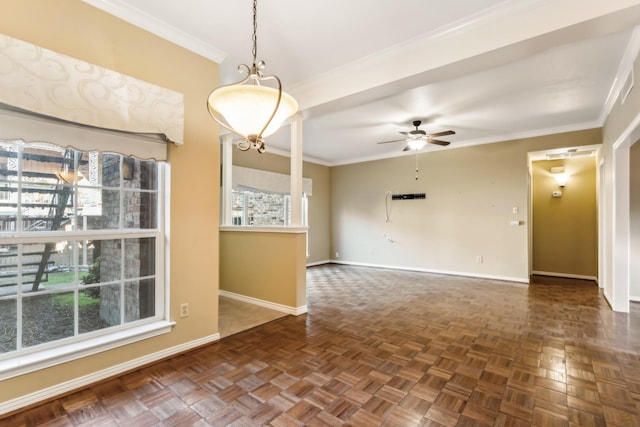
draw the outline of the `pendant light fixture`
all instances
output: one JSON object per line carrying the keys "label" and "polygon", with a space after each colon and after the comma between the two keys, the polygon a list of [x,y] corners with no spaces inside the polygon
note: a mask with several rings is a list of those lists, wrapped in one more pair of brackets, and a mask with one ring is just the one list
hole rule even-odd
{"label": "pendant light fixture", "polygon": [[[245,78],[238,82],[222,86],[216,89],[209,95],[207,103],[208,110],[215,121],[223,127],[243,138],[237,145],[243,152],[253,147],[260,153],[266,151],[264,139],[274,133],[288,117],[292,116],[297,111],[298,106],[294,98],[282,91],[281,81],[276,75],[264,76],[262,70],[265,66],[264,60],[257,61],[257,0],[253,0],[253,46],[252,50],[253,62],[251,67],[244,64],[238,65],[238,71],[247,74]],[[262,85],[266,82],[275,83],[275,87]]]}

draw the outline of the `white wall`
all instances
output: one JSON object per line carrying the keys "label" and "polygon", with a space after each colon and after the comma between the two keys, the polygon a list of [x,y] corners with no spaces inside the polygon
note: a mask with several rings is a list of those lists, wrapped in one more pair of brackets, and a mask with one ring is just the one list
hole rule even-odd
{"label": "white wall", "polygon": [[631,174],[630,179],[630,253],[630,281],[629,292],[631,301],[640,301],[640,143],[636,142],[630,149],[630,170]]}
{"label": "white wall", "polygon": [[[630,146],[640,138],[640,90],[636,85],[623,103],[617,98],[603,128],[603,146],[601,154],[605,172],[604,185],[600,190],[606,203],[602,210],[603,215],[601,232],[606,237],[602,243],[600,265],[603,271],[601,277],[603,282],[604,294],[614,310],[626,312],[629,308],[631,259],[629,251],[631,244],[629,228],[631,224],[630,215],[630,172],[628,160],[630,156]],[[636,54],[633,70],[637,80],[640,75],[640,62]]]}

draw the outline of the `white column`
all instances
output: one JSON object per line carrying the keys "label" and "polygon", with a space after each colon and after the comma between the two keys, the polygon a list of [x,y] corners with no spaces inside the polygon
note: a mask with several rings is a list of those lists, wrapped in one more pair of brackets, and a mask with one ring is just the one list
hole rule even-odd
{"label": "white column", "polygon": [[290,183],[291,205],[291,227],[302,227],[302,172],[303,168],[302,155],[302,115],[298,113],[291,118],[291,132]]}
{"label": "white column", "polygon": [[227,226],[232,225],[232,158],[233,142],[232,144],[233,134],[226,134],[221,137],[222,162],[221,211],[221,225]]}
{"label": "white column", "polygon": [[630,207],[630,148],[628,144],[624,144],[613,149],[614,173],[613,210],[613,252],[612,256],[613,262],[612,276],[613,287],[610,302],[614,311],[629,312],[629,251],[630,247],[629,243],[630,223],[629,217]]}

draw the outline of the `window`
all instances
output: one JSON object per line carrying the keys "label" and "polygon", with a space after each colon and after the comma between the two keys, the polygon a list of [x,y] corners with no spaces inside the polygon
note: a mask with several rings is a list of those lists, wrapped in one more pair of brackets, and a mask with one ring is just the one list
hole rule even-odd
{"label": "window", "polygon": [[0,362],[110,335],[164,319],[164,242],[162,206],[164,165],[158,162],[96,151],[86,152],[44,143],[30,143],[0,140],[0,346]]}
{"label": "window", "polygon": [[[232,225],[239,225],[264,226],[289,226],[291,222],[291,195],[272,192],[253,190],[240,191],[232,190]],[[303,192],[302,201],[302,218],[303,226],[307,226],[308,222],[307,213],[308,199]]]}

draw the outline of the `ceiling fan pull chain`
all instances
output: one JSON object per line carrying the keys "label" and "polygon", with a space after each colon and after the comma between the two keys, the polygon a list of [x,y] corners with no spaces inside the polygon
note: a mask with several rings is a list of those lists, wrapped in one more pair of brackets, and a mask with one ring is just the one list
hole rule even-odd
{"label": "ceiling fan pull chain", "polygon": [[418,175],[419,171],[418,160],[418,155],[416,152],[416,173],[415,180],[417,181],[419,179]]}

